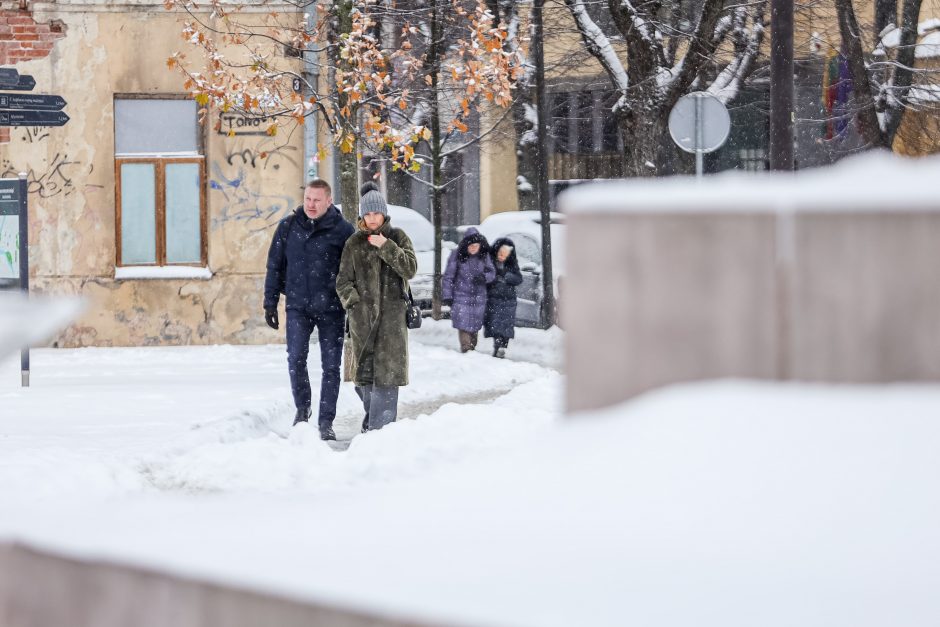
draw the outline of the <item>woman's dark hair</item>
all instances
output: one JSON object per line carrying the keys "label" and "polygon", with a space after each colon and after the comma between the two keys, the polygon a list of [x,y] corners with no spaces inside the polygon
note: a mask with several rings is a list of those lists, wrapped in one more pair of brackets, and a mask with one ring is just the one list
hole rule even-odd
{"label": "woman's dark hair", "polygon": [[504,264],[509,269],[519,271],[519,266],[514,242],[508,237],[499,238],[494,241],[490,249],[492,260],[495,266],[497,262],[497,255],[500,248],[505,245],[512,247],[512,249]]}
{"label": "woman's dark hair", "polygon": [[481,246],[478,254],[483,255],[488,254],[489,250],[489,246],[485,237],[478,232],[467,235],[463,238],[458,246],[458,260],[462,262],[467,260],[470,256],[469,251],[469,246],[475,243],[479,243]]}

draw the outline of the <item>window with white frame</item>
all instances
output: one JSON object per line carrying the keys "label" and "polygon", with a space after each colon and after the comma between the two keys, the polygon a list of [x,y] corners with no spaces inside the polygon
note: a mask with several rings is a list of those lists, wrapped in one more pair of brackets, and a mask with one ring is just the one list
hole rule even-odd
{"label": "window with white frame", "polygon": [[205,195],[205,163],[200,137],[196,104],[192,99],[176,98],[130,97],[114,97],[116,208],[116,266],[149,266],[196,265],[205,267],[207,260],[207,221]]}

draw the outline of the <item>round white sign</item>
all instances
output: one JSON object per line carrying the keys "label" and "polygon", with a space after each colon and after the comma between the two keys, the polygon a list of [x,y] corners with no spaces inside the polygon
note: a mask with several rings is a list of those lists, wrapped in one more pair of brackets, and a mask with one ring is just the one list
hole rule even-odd
{"label": "round white sign", "polygon": [[730,130],[730,116],[724,104],[715,97],[705,92],[693,92],[680,98],[670,112],[668,124],[671,137],[682,150],[692,153],[699,152],[707,153],[716,150],[726,141]]}

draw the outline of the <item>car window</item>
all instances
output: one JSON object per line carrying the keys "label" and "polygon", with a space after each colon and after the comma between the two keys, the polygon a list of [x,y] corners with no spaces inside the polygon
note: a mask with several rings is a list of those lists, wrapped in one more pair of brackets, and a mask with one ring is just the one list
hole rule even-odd
{"label": "car window", "polygon": [[534,239],[527,235],[520,233],[512,233],[507,235],[515,244],[517,256],[519,260],[520,265],[526,261],[531,261],[541,266],[541,251],[539,246]]}

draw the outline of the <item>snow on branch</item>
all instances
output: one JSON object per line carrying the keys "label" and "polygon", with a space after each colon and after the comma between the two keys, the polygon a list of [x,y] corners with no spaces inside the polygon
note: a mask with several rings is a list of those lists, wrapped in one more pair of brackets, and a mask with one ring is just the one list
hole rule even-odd
{"label": "snow on branch", "polygon": [[632,4],[629,0],[620,0],[618,7],[619,11],[627,17],[632,27],[633,32],[643,41],[650,50],[654,50],[658,48],[662,39],[662,35],[653,21],[644,19],[639,12]]}
{"label": "snow on branch", "polygon": [[610,41],[589,15],[582,0],[564,0],[571,12],[588,50],[601,64],[619,91],[625,93],[629,86],[628,76],[621,61],[613,49]]}
{"label": "snow on branch", "polygon": [[736,10],[734,20],[729,20],[729,24],[734,22],[735,50],[735,57],[717,76],[706,91],[726,104],[736,97],[744,80],[750,72],[756,59],[759,54],[765,31],[763,20],[764,16],[765,2],[760,2],[754,13],[752,25],[749,31],[746,27],[747,11],[742,7]]}

